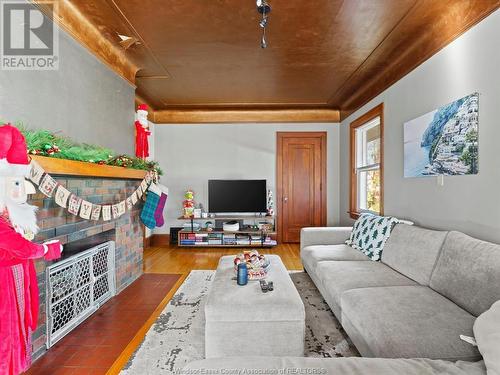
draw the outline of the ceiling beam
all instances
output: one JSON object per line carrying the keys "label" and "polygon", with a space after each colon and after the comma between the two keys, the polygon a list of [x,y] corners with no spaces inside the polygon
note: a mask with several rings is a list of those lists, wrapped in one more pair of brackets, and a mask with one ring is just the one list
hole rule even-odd
{"label": "ceiling beam", "polygon": [[154,111],[151,121],[157,124],[204,123],[263,123],[290,122],[313,123],[327,122],[336,123],[340,122],[340,112],[336,109],[237,109],[216,109],[196,110],[172,109]]}

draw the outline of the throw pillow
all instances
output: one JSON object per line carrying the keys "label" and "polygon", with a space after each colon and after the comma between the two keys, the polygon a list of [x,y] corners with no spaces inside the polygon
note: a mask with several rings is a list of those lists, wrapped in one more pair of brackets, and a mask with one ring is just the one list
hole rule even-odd
{"label": "throw pillow", "polygon": [[478,348],[483,357],[488,375],[500,375],[500,301],[498,301],[493,304],[491,308],[479,316],[474,323],[473,329]]}
{"label": "throw pillow", "polygon": [[398,223],[398,219],[393,217],[385,217],[367,213],[362,213],[354,225],[350,237],[346,242],[346,244],[362,252],[372,260],[377,261],[381,259],[383,248],[386,242],[389,237],[394,225]]}

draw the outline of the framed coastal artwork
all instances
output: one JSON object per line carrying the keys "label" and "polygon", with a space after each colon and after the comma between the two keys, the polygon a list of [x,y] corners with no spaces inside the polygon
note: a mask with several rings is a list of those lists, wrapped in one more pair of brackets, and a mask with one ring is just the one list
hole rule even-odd
{"label": "framed coastal artwork", "polygon": [[478,173],[478,121],[479,93],[473,93],[410,121],[404,123],[404,177],[414,177],[444,175],[465,175]]}

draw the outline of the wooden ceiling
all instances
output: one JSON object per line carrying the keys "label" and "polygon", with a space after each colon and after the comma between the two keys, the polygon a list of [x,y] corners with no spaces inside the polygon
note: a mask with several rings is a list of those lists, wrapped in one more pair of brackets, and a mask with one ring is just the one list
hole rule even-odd
{"label": "wooden ceiling", "polygon": [[[181,1],[149,0],[60,0],[58,19],[61,24],[100,58],[135,85],[138,98],[154,107],[154,121],[206,122],[229,121],[245,120],[250,121],[287,121],[287,116],[298,121],[311,120],[338,121],[339,114],[344,118],[431,56],[455,38],[499,7],[500,0],[268,0],[272,7],[267,33],[268,49],[260,49],[260,29],[254,0],[185,0]],[[125,50],[119,45],[119,34],[132,36],[140,42]]]}

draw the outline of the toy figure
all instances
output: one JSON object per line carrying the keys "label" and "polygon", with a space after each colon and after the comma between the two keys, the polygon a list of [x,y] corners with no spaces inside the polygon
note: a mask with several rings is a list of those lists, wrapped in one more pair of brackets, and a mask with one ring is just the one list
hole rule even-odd
{"label": "toy figure", "polygon": [[194,192],[190,189],[189,189],[185,192],[184,196],[185,200],[183,202],[183,214],[184,218],[190,218],[193,216],[194,212],[195,205],[194,198]]}
{"label": "toy figure", "polygon": [[273,216],[274,214],[274,205],[273,194],[271,190],[268,190],[267,201],[267,215],[269,216]]}
{"label": "toy figure", "polygon": [[136,116],[137,118],[135,122],[136,138],[136,157],[141,158],[145,160],[149,155],[149,146],[148,137],[151,133],[149,129],[149,124],[147,118],[148,114],[147,109],[147,105],[143,104],[138,106]]}

